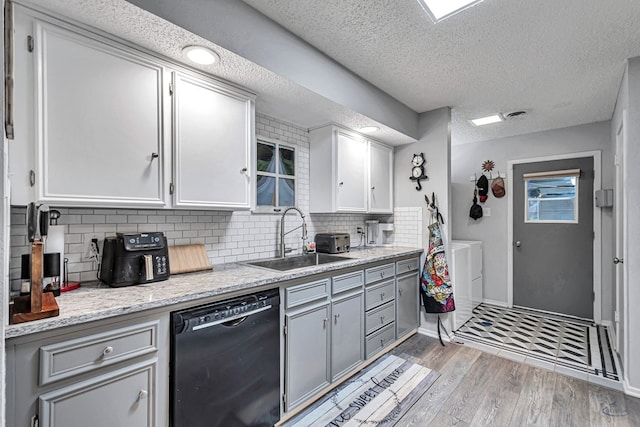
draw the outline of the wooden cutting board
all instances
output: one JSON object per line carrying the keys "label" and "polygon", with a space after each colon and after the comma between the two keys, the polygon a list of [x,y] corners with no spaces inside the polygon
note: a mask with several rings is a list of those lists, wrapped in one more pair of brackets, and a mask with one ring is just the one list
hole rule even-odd
{"label": "wooden cutting board", "polygon": [[212,266],[209,260],[207,253],[203,244],[194,244],[190,245],[170,246],[168,249],[169,254],[170,274],[177,274],[208,270],[212,270]]}

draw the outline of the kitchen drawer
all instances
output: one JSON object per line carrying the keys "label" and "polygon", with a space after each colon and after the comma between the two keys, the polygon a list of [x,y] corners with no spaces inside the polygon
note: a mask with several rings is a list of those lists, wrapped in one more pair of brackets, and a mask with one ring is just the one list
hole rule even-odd
{"label": "kitchen drawer", "polygon": [[370,311],[366,312],[366,317],[365,326],[366,324],[365,334],[368,335],[378,329],[394,321],[395,317],[395,302],[392,301]]}
{"label": "kitchen drawer", "polygon": [[404,260],[396,262],[396,275],[417,271],[419,268],[419,258],[412,258],[410,259]]}
{"label": "kitchen drawer", "polygon": [[393,322],[388,325],[380,329],[367,337],[365,346],[367,359],[376,354],[384,348],[390,345],[395,342],[395,323]]}
{"label": "kitchen drawer", "polygon": [[292,286],[285,288],[285,295],[286,307],[287,309],[295,307],[314,301],[327,298],[329,290],[329,279],[324,279],[319,281]]}
{"label": "kitchen drawer", "polygon": [[395,299],[395,280],[391,279],[381,283],[366,287],[365,294],[365,310],[369,310],[373,308]]}
{"label": "kitchen drawer", "polygon": [[154,321],[101,333],[40,347],[40,385],[48,384],[56,381],[111,365],[143,355],[158,351],[158,333],[159,321]]}
{"label": "kitchen drawer", "polygon": [[363,271],[357,271],[350,273],[333,277],[332,280],[332,293],[333,295],[349,290],[357,288],[362,286],[364,282],[364,276]]}
{"label": "kitchen drawer", "polygon": [[392,278],[395,274],[395,265],[392,263],[366,269],[365,274],[366,284],[373,283],[382,280]]}

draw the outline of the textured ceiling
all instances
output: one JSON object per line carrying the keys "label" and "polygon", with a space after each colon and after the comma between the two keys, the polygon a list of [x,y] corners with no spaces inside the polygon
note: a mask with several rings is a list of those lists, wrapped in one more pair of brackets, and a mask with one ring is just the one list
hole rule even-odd
{"label": "textured ceiling", "polygon": [[[626,59],[640,55],[640,0],[487,0],[434,25],[416,0],[243,0],[247,3],[357,74],[416,111],[423,112],[445,106],[452,106],[452,141],[459,144],[606,120],[611,118]],[[525,109],[527,116],[480,128],[472,127],[466,120],[498,112],[508,113]]]}

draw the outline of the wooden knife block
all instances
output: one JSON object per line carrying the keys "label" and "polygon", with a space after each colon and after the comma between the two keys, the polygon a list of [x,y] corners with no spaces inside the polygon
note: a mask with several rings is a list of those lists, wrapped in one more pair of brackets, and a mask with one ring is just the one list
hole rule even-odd
{"label": "wooden knife block", "polygon": [[51,317],[59,316],[59,308],[52,292],[43,292],[42,288],[43,276],[43,242],[40,240],[36,240],[32,243],[31,264],[31,284],[30,295],[18,297],[14,299],[13,308],[11,316],[11,324],[19,323]]}

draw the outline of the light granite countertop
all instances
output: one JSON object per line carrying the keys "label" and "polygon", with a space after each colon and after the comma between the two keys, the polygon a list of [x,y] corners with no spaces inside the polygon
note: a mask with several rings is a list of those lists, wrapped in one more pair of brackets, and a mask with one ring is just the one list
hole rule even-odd
{"label": "light granite countertop", "polygon": [[106,285],[97,283],[83,284],[79,289],[63,294],[56,298],[59,308],[59,316],[30,322],[5,326],[5,339],[17,337],[97,320],[110,318],[193,301],[196,306],[199,300],[235,293],[248,293],[255,288],[263,288],[269,285],[313,275],[404,256],[417,255],[423,253],[422,249],[402,247],[376,247],[378,248],[356,249],[342,255],[349,259],[342,262],[332,263],[280,272],[239,263],[216,265],[212,271],[171,276],[167,281],[117,288],[111,288]]}

